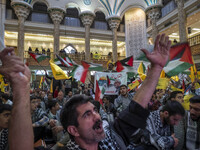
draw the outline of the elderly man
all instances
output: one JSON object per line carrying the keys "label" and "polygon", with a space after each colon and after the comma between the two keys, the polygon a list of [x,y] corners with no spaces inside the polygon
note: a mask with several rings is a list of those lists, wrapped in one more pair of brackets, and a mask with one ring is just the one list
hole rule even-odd
{"label": "elderly man", "polygon": [[[95,106],[89,101],[90,99],[83,95],[73,96],[66,104],[63,108],[61,116],[61,122],[63,126],[71,136],[71,139],[68,143],[65,148],[70,150],[79,149],[95,150],[100,149],[124,149],[129,148],[130,144],[131,135],[139,128],[144,128],[145,126],[146,119],[148,116],[149,112],[145,109],[154,91],[159,78],[160,74],[168,59],[169,55],[169,51],[171,43],[169,40],[169,38],[164,35],[158,35],[155,44],[154,51],[150,53],[146,50],[142,50],[151,63],[151,67],[145,80],[140,88],[136,93],[133,99],[129,105],[119,116],[114,123],[113,129],[110,128],[106,121],[102,124],[102,120]],[[23,143],[23,148],[21,147],[22,145],[16,143],[21,143],[26,140],[17,140],[17,142],[15,140],[23,131],[17,130],[15,126],[24,126],[25,123],[28,128],[31,124],[31,120],[27,120],[30,113],[26,111],[26,109],[22,107],[17,107],[17,106],[21,105],[24,98],[18,98],[18,104],[13,113],[15,118],[11,118],[11,122],[16,124],[11,124],[12,131],[10,135],[16,135],[14,136],[10,136],[10,141],[11,149],[28,149],[28,150],[32,148],[32,143],[28,142]],[[22,80],[21,86],[26,89],[22,89],[24,90],[12,89],[22,93],[29,88],[27,80],[31,76],[26,74],[26,67],[23,67],[16,72],[12,67],[8,66],[9,68],[8,72],[0,71],[3,74],[8,76],[14,86],[18,86],[17,81],[12,78],[15,75]],[[6,66],[5,62],[9,61],[10,57],[6,56],[7,50],[0,54],[0,58],[2,61],[4,66]],[[29,140],[33,139],[31,132],[31,127],[28,131],[26,126],[26,131],[22,134],[26,133],[26,137]],[[22,118],[15,120],[16,114],[21,117],[25,115],[18,112],[24,111],[29,114],[24,118],[25,120]],[[20,77],[19,72],[23,72],[25,77]],[[25,95],[25,98],[29,99],[28,96]],[[27,106],[30,107],[30,104]]]}

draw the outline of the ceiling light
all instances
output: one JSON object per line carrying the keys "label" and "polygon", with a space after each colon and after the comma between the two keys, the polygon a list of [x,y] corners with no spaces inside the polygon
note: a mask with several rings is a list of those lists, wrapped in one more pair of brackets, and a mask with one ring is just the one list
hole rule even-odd
{"label": "ceiling light", "polygon": [[179,35],[176,33],[172,33],[172,35]]}
{"label": "ceiling light", "polygon": [[200,31],[200,29],[198,28],[192,28],[192,30],[196,31]]}

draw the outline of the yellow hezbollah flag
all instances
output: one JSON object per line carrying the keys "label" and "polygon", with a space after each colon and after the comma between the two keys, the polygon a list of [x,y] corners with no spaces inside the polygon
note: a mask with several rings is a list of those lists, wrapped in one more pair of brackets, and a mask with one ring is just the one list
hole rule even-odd
{"label": "yellow hezbollah flag", "polygon": [[93,54],[93,58],[96,59],[100,59],[101,58],[101,54],[95,54],[97,53]]}
{"label": "yellow hezbollah flag", "polygon": [[191,73],[189,76],[191,78],[191,82],[194,82],[195,79],[196,69],[195,65],[194,65],[190,67]]}
{"label": "yellow hezbollah flag", "polygon": [[177,76],[173,76],[170,78],[177,82],[179,81],[179,77]]}
{"label": "yellow hezbollah flag", "polygon": [[180,89],[175,87],[176,86],[171,85],[171,90],[174,91],[179,91],[184,92],[184,89]]}
{"label": "yellow hezbollah flag", "polygon": [[39,83],[39,88],[43,87],[42,86],[43,80],[43,76],[41,76],[40,85]]}
{"label": "yellow hezbollah flag", "polygon": [[51,80],[50,91],[50,93],[53,93],[53,80]]}
{"label": "yellow hezbollah flag", "polygon": [[0,74],[0,82],[4,81],[3,80],[3,75]]}
{"label": "yellow hezbollah flag", "polygon": [[182,103],[183,106],[185,110],[189,110],[189,106],[190,104],[189,99],[193,97],[195,95],[191,94],[187,94],[189,95],[185,95],[184,98],[184,103]]}
{"label": "yellow hezbollah flag", "polygon": [[58,66],[52,62],[52,60],[49,61],[51,67],[54,78],[57,80],[65,79],[69,79],[69,78],[65,72]]}
{"label": "yellow hezbollah flag", "polygon": [[5,93],[3,92],[5,92],[5,87],[4,89],[5,85],[4,80],[2,80],[0,86],[1,92]]}
{"label": "yellow hezbollah flag", "polygon": [[160,75],[160,78],[165,78],[165,73],[163,69]]}
{"label": "yellow hezbollah flag", "polygon": [[156,89],[166,89],[168,87],[170,79],[166,78],[159,78],[159,79]]}
{"label": "yellow hezbollah flag", "polygon": [[138,70],[137,70],[140,77],[142,81],[144,81],[146,77],[145,72],[145,67],[143,63],[144,62],[141,62],[138,68]]}
{"label": "yellow hezbollah flag", "polygon": [[131,90],[138,86],[139,85],[140,85],[139,81],[137,80],[134,82],[129,84],[128,86],[130,90]]}

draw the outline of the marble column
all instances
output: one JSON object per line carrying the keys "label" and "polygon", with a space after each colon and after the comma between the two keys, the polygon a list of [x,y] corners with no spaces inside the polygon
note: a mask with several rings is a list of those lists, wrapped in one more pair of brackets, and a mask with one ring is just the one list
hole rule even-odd
{"label": "marble column", "polygon": [[[83,24],[85,27],[85,59],[87,62],[91,62],[90,53],[90,26],[92,25],[95,15],[93,13],[89,12],[85,13],[80,14],[81,20]],[[91,84],[91,75],[90,71],[88,71],[87,76],[85,83],[87,86],[90,82]]]}
{"label": "marble column", "polygon": [[176,4],[177,2],[178,12],[178,18],[179,30],[179,34],[180,42],[187,42],[187,38],[186,25],[186,21],[187,23],[186,18],[186,14],[184,8],[184,4],[185,0],[175,0]]}
{"label": "marble column", "polygon": [[117,47],[117,30],[119,26],[120,22],[120,18],[112,18],[108,19],[108,22],[110,27],[112,31],[112,37],[113,35],[112,44],[112,50],[113,58],[113,62],[116,62],[118,60]]}
{"label": "marble column", "polygon": [[18,55],[23,61],[24,57],[24,30],[25,26],[24,28],[25,21],[29,14],[31,9],[33,9],[29,6],[21,3],[17,4],[19,3],[16,3],[12,4],[12,6],[14,9],[16,16],[17,14],[18,20],[18,43],[17,47],[18,51]]}
{"label": "marble column", "polygon": [[85,27],[85,60],[88,62],[92,61],[91,60],[90,55],[91,57],[90,52],[90,26],[92,25],[95,15],[91,13],[84,13],[86,14],[82,14],[80,15],[81,19],[82,22]]}
{"label": "marble column", "polygon": [[152,23],[152,37],[154,43],[156,37],[159,32],[157,26],[157,22],[161,14],[160,10],[161,6],[159,5],[155,5],[157,6],[154,6],[147,8],[146,12]]}
{"label": "marble column", "polygon": [[56,9],[52,8],[54,9],[49,9],[49,12],[52,20],[54,24],[54,52],[58,52],[60,49],[59,50],[60,40],[60,24],[64,17],[65,12],[63,10],[59,9]]}
{"label": "marble column", "polygon": [[[0,0],[0,39],[4,44],[4,35],[5,25],[4,27],[5,19],[6,5],[6,0]],[[0,45],[0,50],[2,50],[3,46],[4,45]]]}

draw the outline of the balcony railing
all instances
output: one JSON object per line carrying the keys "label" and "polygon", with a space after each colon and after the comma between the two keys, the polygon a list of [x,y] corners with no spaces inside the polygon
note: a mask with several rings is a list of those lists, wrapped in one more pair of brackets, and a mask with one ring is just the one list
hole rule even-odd
{"label": "balcony railing", "polygon": [[193,37],[188,39],[189,44],[190,44],[192,55],[200,55],[200,34],[198,35],[197,35]]}
{"label": "balcony railing", "polygon": [[[106,69],[106,65],[108,61],[112,59],[112,56],[104,55],[99,55],[99,57],[94,58],[93,56],[89,56],[91,57],[91,62],[99,64],[102,64]],[[78,64],[81,64],[81,61],[84,60],[85,60],[85,54],[83,53],[78,53],[76,54],[67,54],[68,58],[69,57]],[[24,58],[26,58],[26,60],[30,67],[31,66],[39,66],[39,65],[28,53],[28,51],[25,51],[24,54]],[[50,59],[47,59],[41,62],[40,63],[41,66],[48,66],[50,65],[49,62]],[[51,57],[49,58],[56,58],[55,54],[51,52],[49,53],[45,52],[47,53],[43,53],[45,54],[49,56]],[[118,56],[118,60],[121,60],[125,58],[125,56]],[[58,55],[65,57],[64,56],[66,55],[62,53]]]}
{"label": "balcony railing", "polygon": [[188,41],[191,47],[192,46],[200,44],[200,34],[198,35],[197,35],[193,37],[188,39]]}

